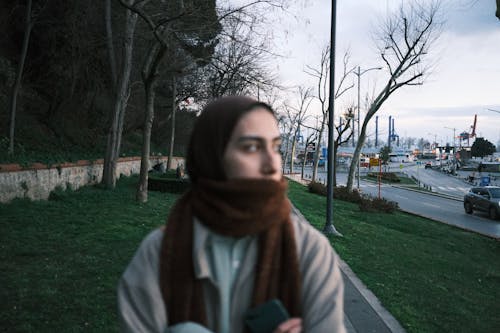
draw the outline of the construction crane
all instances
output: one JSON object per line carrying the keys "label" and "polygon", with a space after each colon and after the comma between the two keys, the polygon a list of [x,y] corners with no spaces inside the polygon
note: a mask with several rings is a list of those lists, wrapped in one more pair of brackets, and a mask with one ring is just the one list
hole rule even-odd
{"label": "construction crane", "polygon": [[494,112],[500,113],[500,111],[498,110],[491,109],[487,108],[486,110]]}
{"label": "construction crane", "polygon": [[469,148],[470,144],[469,140],[474,137],[476,136],[476,132],[477,117],[477,113],[474,117],[474,121],[472,126],[471,127],[471,131],[470,133],[465,131],[459,134],[458,138],[460,139],[460,146],[462,146],[463,141],[467,140],[467,145]]}

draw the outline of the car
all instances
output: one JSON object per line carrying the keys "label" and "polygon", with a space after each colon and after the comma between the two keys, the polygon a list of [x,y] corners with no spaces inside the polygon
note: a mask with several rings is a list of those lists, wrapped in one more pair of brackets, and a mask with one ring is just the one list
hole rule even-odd
{"label": "car", "polygon": [[474,210],[482,211],[487,212],[490,218],[494,220],[500,217],[500,186],[481,186],[479,187],[472,187],[469,191],[464,197],[463,203],[464,205],[464,209],[467,214],[472,214]]}
{"label": "car", "polygon": [[431,162],[427,162],[424,167],[424,169],[427,169],[432,168],[432,163]]}

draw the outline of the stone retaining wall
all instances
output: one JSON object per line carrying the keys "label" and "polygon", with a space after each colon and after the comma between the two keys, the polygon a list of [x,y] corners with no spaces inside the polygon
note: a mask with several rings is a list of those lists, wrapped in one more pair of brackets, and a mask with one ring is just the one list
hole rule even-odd
{"label": "stone retaining wall", "polygon": [[[15,198],[28,198],[34,200],[44,200],[48,198],[50,193],[57,187],[64,189],[69,188],[74,190],[80,187],[99,183],[102,179],[103,167],[103,160],[95,161],[79,161],[75,163],[66,163],[55,165],[49,167],[40,163],[36,163],[27,168],[23,168],[16,164],[4,165],[0,166],[0,202],[5,203],[10,201]],[[123,175],[128,176],[140,173],[140,157],[127,157],[118,159],[117,169],[116,173],[118,178]],[[160,157],[152,156],[150,159],[150,167],[160,163],[166,163],[169,157]],[[175,170],[179,164],[184,166],[184,158],[174,157],[172,166]]]}

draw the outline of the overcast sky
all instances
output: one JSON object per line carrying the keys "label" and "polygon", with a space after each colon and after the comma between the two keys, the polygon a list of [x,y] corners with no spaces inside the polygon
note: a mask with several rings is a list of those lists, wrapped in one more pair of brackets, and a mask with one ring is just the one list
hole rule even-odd
{"label": "overcast sky", "polygon": [[[436,67],[423,86],[406,87],[394,92],[379,111],[379,138],[386,140],[389,114],[395,117],[396,132],[400,136],[422,137],[430,141],[437,137],[437,141],[443,144],[452,141],[453,131],[444,127],[456,128],[456,134],[469,130],[477,113],[476,133],[497,145],[500,140],[500,114],[485,110],[489,108],[500,111],[500,20],[495,17],[495,0],[446,0],[444,17],[446,21],[443,32],[434,50],[435,55],[432,59]],[[287,56],[273,64],[284,83],[291,86],[296,85],[314,86],[316,82],[303,71],[306,65],[318,67],[322,48],[329,43],[331,0],[302,0],[289,7],[289,14],[281,16],[276,22],[275,35],[276,52]],[[372,37],[374,29],[383,17],[400,4],[401,0],[337,0],[337,63],[346,49],[350,49],[352,65],[364,69],[383,65],[377,54]],[[388,79],[384,71],[371,71],[361,76],[361,95],[363,101],[367,93],[378,92]],[[335,105],[337,110],[356,100],[356,88]],[[356,76],[352,75],[351,82],[357,82]],[[374,133],[374,117],[370,133]]]}

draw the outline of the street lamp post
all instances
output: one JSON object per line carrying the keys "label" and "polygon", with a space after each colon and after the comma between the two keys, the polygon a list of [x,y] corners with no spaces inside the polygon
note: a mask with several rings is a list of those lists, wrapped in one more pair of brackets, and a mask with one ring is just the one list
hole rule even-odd
{"label": "street lamp post", "polygon": [[[362,75],[369,71],[374,70],[380,70],[383,68],[381,67],[374,67],[366,69],[362,71],[361,70],[360,66],[357,67],[357,71],[353,72],[357,77],[358,80],[357,85],[358,89],[357,96],[357,114],[358,112],[357,119],[358,124],[357,133],[358,142],[359,144],[360,130],[360,79]],[[357,187],[359,191],[360,185],[360,159],[358,156],[357,171]],[[356,121],[353,121],[353,127],[355,122]],[[353,130],[354,132],[354,127]]]}
{"label": "street lamp post", "polygon": [[444,126],[444,128],[446,128],[452,130],[453,130],[453,152],[454,154],[456,149],[455,146],[456,148],[455,144],[455,140],[456,128],[453,128]]}
{"label": "street lamp post", "polygon": [[335,228],[333,224],[333,178],[334,164],[335,162],[333,154],[334,138],[334,96],[335,67],[336,29],[336,0],[332,0],[331,15],[330,56],[329,96],[328,109],[329,110],[328,125],[328,147],[327,180],[327,205],[326,220],[323,229],[323,233],[327,235],[343,236]]}
{"label": "street lamp post", "polygon": [[433,141],[434,145],[434,148],[438,147],[437,146],[437,134],[431,133],[426,133],[429,135],[434,136],[434,143]]}

